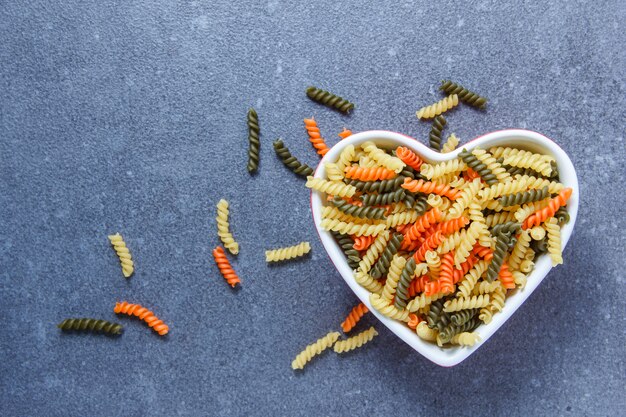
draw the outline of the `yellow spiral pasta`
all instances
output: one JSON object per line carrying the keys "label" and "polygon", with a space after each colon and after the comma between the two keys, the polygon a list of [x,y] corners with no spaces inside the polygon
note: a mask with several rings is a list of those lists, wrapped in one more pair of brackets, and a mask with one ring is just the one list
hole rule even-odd
{"label": "yellow spiral pasta", "polygon": [[489,295],[491,297],[490,302],[490,307],[493,312],[501,312],[504,307],[506,296],[506,290],[503,286],[499,286],[501,287],[496,288],[494,292]]}
{"label": "yellow spiral pasta", "polygon": [[388,154],[383,150],[378,148],[373,142],[367,141],[362,144],[363,150],[374,160],[380,165],[393,171],[397,173],[401,172],[405,166],[405,163],[401,160]]}
{"label": "yellow spiral pasta", "polygon": [[475,264],[473,268],[469,270],[462,280],[458,285],[457,297],[462,297],[466,298],[472,296],[472,291],[480,279],[486,271],[488,266],[488,262],[481,260]]}
{"label": "yellow spiral pasta", "polygon": [[448,137],[446,142],[443,145],[441,149],[441,153],[448,153],[454,150],[455,150],[459,143],[459,140],[454,133],[451,133]]}
{"label": "yellow spiral pasta", "polygon": [[[515,284],[520,288],[524,288],[527,282],[527,278],[525,274],[523,272],[517,271],[513,271],[513,275]],[[497,282],[499,281],[495,281],[493,282]]]}
{"label": "yellow spiral pasta", "polygon": [[332,219],[322,219],[320,226],[325,230],[334,231],[345,234],[360,236],[365,236],[378,235],[385,231],[386,227],[385,224],[357,224],[348,222],[348,223]]}
{"label": "yellow spiral pasta", "polygon": [[518,175],[515,180],[525,180],[527,184],[527,188],[532,189],[541,189],[547,186],[549,194],[556,194],[563,190],[564,185],[558,182],[552,181],[542,178],[537,178],[533,176],[522,176]]}
{"label": "yellow spiral pasta", "polygon": [[484,307],[488,305],[490,301],[490,297],[487,293],[487,295],[480,295],[468,297],[460,297],[450,300],[446,301],[444,304],[444,312],[453,312],[473,308],[479,308]]}
{"label": "yellow spiral pasta", "polygon": [[431,329],[430,329],[425,321],[421,321],[416,328],[416,334],[422,339],[426,341],[432,342],[436,341],[438,334],[437,330]]}
{"label": "yellow spiral pasta", "polygon": [[370,271],[372,267],[384,250],[390,238],[389,231],[385,230],[375,238],[371,245],[370,245],[359,263],[358,269],[366,273]]}
{"label": "yellow spiral pasta", "polygon": [[480,234],[486,227],[482,224],[477,222],[473,222],[467,230],[467,232],[464,237],[456,248],[454,255],[454,260],[456,268],[459,269],[461,264],[466,260],[473,248],[475,243],[476,243]]}
{"label": "yellow spiral pasta", "polygon": [[368,329],[354,336],[347,339],[336,342],[333,348],[336,353],[342,353],[350,351],[360,347],[374,339],[378,334],[373,326]]}
{"label": "yellow spiral pasta", "polygon": [[407,262],[405,258],[396,254],[391,261],[387,276],[386,281],[381,294],[381,298],[385,299],[389,302],[392,301],[395,294],[395,291],[402,272]]}
{"label": "yellow spiral pasta", "polygon": [[544,224],[547,233],[548,245],[548,252],[552,261],[552,267],[563,263],[561,243],[561,235],[560,228],[558,224],[558,220],[554,217],[550,217]]}
{"label": "yellow spiral pasta", "polygon": [[414,312],[424,308],[429,305],[433,302],[438,300],[442,298],[448,294],[446,293],[437,293],[429,296],[422,293],[421,295],[413,299],[407,304],[406,309],[410,312]]}
{"label": "yellow spiral pasta", "polygon": [[533,270],[534,266],[534,262],[531,260],[525,259],[527,260],[522,261],[520,264],[519,270],[524,273],[529,273]]}
{"label": "yellow spiral pasta", "polygon": [[325,336],[319,339],[315,342],[309,345],[300,353],[296,357],[293,361],[291,365],[293,370],[299,369],[303,369],[306,364],[315,356],[334,345],[340,336],[340,332],[330,332]]}
{"label": "yellow spiral pasta", "polygon": [[415,222],[421,215],[421,213],[415,210],[410,210],[402,212],[395,213],[386,217],[385,223],[387,227],[392,228],[397,226]]}
{"label": "yellow spiral pasta", "polygon": [[217,218],[216,216],[218,234],[225,248],[227,249],[234,255],[238,254],[239,250],[239,245],[234,239],[229,229],[230,228],[229,221],[229,203],[225,199],[221,199],[217,205]]}
{"label": "yellow spiral pasta", "polygon": [[458,105],[459,101],[458,99],[458,95],[454,94],[446,97],[439,101],[431,105],[422,108],[417,111],[416,115],[418,119],[428,119],[433,118]]}
{"label": "yellow spiral pasta", "polygon": [[129,278],[133,274],[134,270],[134,265],[131,254],[124,241],[122,237],[118,232],[114,235],[109,235],[108,237],[120,261],[121,266],[124,277]]}
{"label": "yellow spiral pasta", "polygon": [[441,260],[439,256],[436,251],[427,251],[425,255],[425,259],[431,279],[435,280],[438,279],[441,267]]}
{"label": "yellow spiral pasta", "polygon": [[360,156],[359,161],[359,166],[365,168],[372,168],[380,166],[376,161],[367,155],[363,154],[365,155]]}
{"label": "yellow spiral pasta", "polygon": [[[422,175],[429,179],[436,179],[445,175],[453,173],[457,173],[461,171],[467,170],[467,166],[465,162],[461,159],[454,159],[449,161],[443,162],[436,164],[429,164],[425,163],[420,167],[420,171]],[[443,181],[444,183],[447,181]]]}
{"label": "yellow spiral pasta", "polygon": [[343,180],[344,176],[344,172],[340,169],[336,163],[325,163],[325,165],[326,173],[330,181],[339,181]]}
{"label": "yellow spiral pasta", "polygon": [[480,342],[480,337],[477,333],[473,332],[462,332],[452,337],[451,343],[462,346],[474,346],[479,340]]}
{"label": "yellow spiral pasta", "polygon": [[352,216],[340,210],[334,206],[322,206],[322,218],[327,219],[336,220],[347,223],[352,223],[360,225],[365,224],[382,224],[385,222],[378,220],[365,219]]}
{"label": "yellow spiral pasta", "polygon": [[448,220],[460,217],[468,206],[470,202],[474,200],[481,186],[481,182],[480,178],[476,178],[461,192],[459,197],[457,198],[452,206],[448,211],[448,215],[446,216],[446,220]]}
{"label": "yellow spiral pasta", "polygon": [[408,321],[409,309],[401,310],[397,309],[387,300],[383,298],[377,294],[370,294],[370,303],[374,309],[375,309],[385,316],[397,320],[406,322]]}
{"label": "yellow spiral pasta", "polygon": [[511,181],[511,177],[509,173],[503,168],[501,164],[497,162],[495,158],[488,152],[482,149],[477,148],[472,151],[472,153],[477,159],[485,164],[489,170],[493,171],[492,172],[500,183]]}
{"label": "yellow spiral pasta", "polygon": [[531,236],[529,230],[522,230],[519,234],[517,241],[513,248],[511,253],[508,259],[508,264],[511,270],[514,271],[519,270],[521,262],[524,260],[525,253],[529,247]]}
{"label": "yellow spiral pasta", "polygon": [[[494,147],[488,150],[495,158],[506,158],[513,155],[517,155],[521,149],[506,147]],[[551,156],[546,154],[540,154],[524,151],[528,153],[541,160],[545,161],[549,163],[557,161]]]}
{"label": "yellow spiral pasta", "polygon": [[479,282],[474,287],[472,291],[472,295],[489,294],[493,293],[497,288],[501,287],[501,282],[498,280],[494,280],[493,282],[483,281]]}
{"label": "yellow spiral pasta", "polygon": [[306,187],[335,196],[344,197],[352,197],[356,193],[357,189],[353,186],[346,184],[341,181],[330,181],[318,178],[314,178],[311,176],[307,177]]}
{"label": "yellow spiral pasta", "polygon": [[350,165],[352,161],[358,161],[358,159],[355,159],[356,153],[354,145],[347,145],[340,154],[336,163],[338,169],[343,173],[346,167]]}
{"label": "yellow spiral pasta", "polygon": [[478,237],[478,241],[480,245],[486,247],[490,247],[494,244],[494,240],[491,235],[489,231],[484,217],[482,212],[481,205],[475,201],[469,204],[469,212],[468,212],[470,221],[475,223],[480,224],[480,228]]}
{"label": "yellow spiral pasta", "polygon": [[456,232],[446,237],[442,243],[437,247],[437,251],[441,256],[453,250],[465,239],[467,239],[467,232],[466,228]]}
{"label": "yellow spiral pasta", "polygon": [[427,204],[432,207],[434,208],[438,208],[443,204],[443,200],[442,197],[436,194],[429,194],[427,198]]}
{"label": "yellow spiral pasta", "polygon": [[503,154],[504,159],[503,164],[515,167],[524,168],[529,168],[545,176],[549,176],[552,171],[552,166],[549,159],[545,159],[545,155],[535,154],[534,153],[519,149],[514,149],[508,148],[512,151]]}
{"label": "yellow spiral pasta", "polygon": [[514,215],[516,220],[522,224],[526,218],[534,212],[541,209],[547,207],[551,199],[550,197],[543,200],[532,202],[527,203],[523,205],[516,210]]}
{"label": "yellow spiral pasta", "polygon": [[362,271],[361,269],[357,269],[354,274],[355,281],[360,285],[365,288],[372,293],[381,294],[383,289],[383,285],[379,281],[375,279],[367,272]]}
{"label": "yellow spiral pasta", "polygon": [[542,240],[546,235],[546,231],[543,227],[539,226],[535,226],[530,229],[530,235],[533,240]]}
{"label": "yellow spiral pasta", "polygon": [[305,241],[293,246],[269,250],[265,251],[266,258],[266,262],[276,262],[290,259],[303,256],[311,251],[310,243]]}
{"label": "yellow spiral pasta", "polygon": [[482,202],[485,202],[502,196],[503,195],[516,193],[521,191],[525,191],[528,187],[528,177],[520,177],[512,181],[504,183],[499,183],[483,189],[479,192],[478,196]]}

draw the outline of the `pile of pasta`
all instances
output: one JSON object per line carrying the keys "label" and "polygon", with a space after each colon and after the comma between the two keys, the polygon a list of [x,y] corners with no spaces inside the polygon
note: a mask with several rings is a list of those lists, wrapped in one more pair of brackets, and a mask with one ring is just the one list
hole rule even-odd
{"label": "pile of pasta", "polygon": [[326,203],[322,210],[321,227],[332,233],[354,271],[355,280],[370,292],[370,304],[383,315],[404,322],[422,338],[442,346],[460,345],[471,346],[479,340],[476,329],[504,308],[508,292],[524,286],[538,256],[547,252],[554,266],[562,263],[560,230],[569,219],[565,205],[573,191],[559,182],[557,165],[553,157],[510,147],[462,150],[457,158],[441,163],[428,163],[409,148],[383,149],[371,140],[357,147],[350,145],[343,150],[336,161],[325,165],[327,179],[308,177],[306,186],[325,194]]}

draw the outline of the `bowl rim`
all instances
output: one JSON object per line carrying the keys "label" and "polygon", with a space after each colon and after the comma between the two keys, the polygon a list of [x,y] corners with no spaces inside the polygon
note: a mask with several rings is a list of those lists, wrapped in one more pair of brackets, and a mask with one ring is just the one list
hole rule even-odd
{"label": "bowl rim", "polygon": [[[330,260],[345,281],[355,294],[382,323],[401,339],[429,360],[441,366],[450,367],[460,363],[472,354],[481,346],[509,319],[540,284],[552,268],[550,258],[545,255],[538,257],[534,269],[529,276],[525,288],[516,290],[508,296],[504,309],[500,313],[495,315],[490,323],[481,325],[476,331],[480,334],[481,340],[472,347],[454,347],[440,348],[435,344],[422,340],[417,334],[402,323],[384,316],[371,306],[369,299],[369,292],[354,280],[353,272],[348,266],[344,255],[330,233],[320,227],[323,202],[319,192],[311,189],[310,198],[311,211],[317,233]],[[487,149],[493,146],[508,146],[534,149],[551,155],[556,158],[561,183],[573,190],[567,208],[571,220],[561,228],[561,240],[563,250],[571,236],[577,217],[579,201],[579,189],[576,171],[567,153],[553,141],[540,133],[524,129],[504,129],[491,132],[477,137],[449,153],[440,153],[429,148],[414,138],[404,134],[385,130],[373,130],[356,133],[335,144],[319,163],[314,174],[314,178],[325,178],[325,163],[336,160],[343,149],[350,144],[357,145],[369,140],[382,140],[411,148],[426,160],[433,162],[440,162],[455,158],[462,149],[480,147]]]}

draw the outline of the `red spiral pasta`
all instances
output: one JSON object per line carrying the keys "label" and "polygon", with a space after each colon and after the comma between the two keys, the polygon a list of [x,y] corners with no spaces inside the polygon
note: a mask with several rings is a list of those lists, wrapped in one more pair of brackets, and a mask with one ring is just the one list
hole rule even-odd
{"label": "red spiral pasta", "polygon": [[498,277],[502,285],[506,289],[513,289],[516,287],[514,278],[509,268],[508,264],[505,261],[501,266]]}
{"label": "red spiral pasta", "polygon": [[443,256],[441,260],[440,278],[439,279],[441,292],[450,293],[454,291],[454,273],[456,270],[454,267],[454,251],[450,251]]}
{"label": "red spiral pasta", "polygon": [[432,250],[439,246],[441,244],[445,237],[441,232],[437,231],[425,241],[413,255],[416,261],[423,262],[425,259],[425,255],[427,251]]}
{"label": "red spiral pasta", "polygon": [[363,315],[370,311],[368,309],[363,303],[360,303],[352,309],[346,318],[341,324],[342,330],[343,328],[344,333],[348,333],[360,320]]}
{"label": "red spiral pasta", "polygon": [[344,139],[352,135],[352,131],[349,130],[344,127],[342,131],[337,135],[342,139]]}
{"label": "red spiral pasta", "polygon": [[522,226],[523,229],[527,229],[536,226],[538,226],[542,223],[547,219],[554,216],[556,212],[561,206],[565,206],[572,193],[572,188],[563,188],[555,198],[551,199],[547,207],[542,209],[538,210],[529,216],[524,222]]}
{"label": "red spiral pasta", "polygon": [[423,161],[417,154],[406,147],[399,146],[396,150],[396,156],[404,162],[404,163],[417,171],[419,171]]}
{"label": "red spiral pasta", "polygon": [[114,308],[114,312],[117,314],[126,314],[130,316],[135,316],[147,323],[149,327],[150,327],[160,335],[163,336],[167,334],[169,330],[168,326],[161,320],[156,317],[153,312],[138,304],[132,304],[124,301],[122,302],[117,302]]}
{"label": "red spiral pasta", "polygon": [[451,187],[447,184],[442,184],[432,181],[416,180],[412,180],[409,178],[405,178],[404,182],[401,186],[406,189],[412,192],[420,192],[429,194],[432,193],[447,197],[454,200],[460,195],[459,191]]}
{"label": "red spiral pasta", "polygon": [[363,181],[370,181],[390,179],[394,178],[396,175],[395,171],[382,167],[372,167],[370,168],[353,165],[345,168],[345,173],[347,178],[360,180]]}
{"label": "red spiral pasta", "polygon": [[304,119],[305,127],[309,136],[309,139],[319,155],[324,156],[329,150],[329,149],[321,135],[318,127],[315,120],[312,118],[308,119]]}
{"label": "red spiral pasta", "polygon": [[479,257],[484,259],[486,261],[490,261],[493,257],[493,251],[491,248],[480,246],[482,245],[476,244],[473,249],[472,253]]}
{"label": "red spiral pasta", "polygon": [[353,249],[361,251],[365,250],[372,244],[376,237],[374,236],[352,236],[354,242]]}
{"label": "red spiral pasta", "polygon": [[233,289],[236,285],[241,283],[240,279],[232,267],[225,253],[223,248],[221,246],[217,246],[213,251],[213,255],[216,263],[221,273],[226,281]]}
{"label": "red spiral pasta", "polygon": [[406,231],[405,235],[405,239],[407,238],[412,241],[416,240],[417,238],[429,228],[440,220],[441,216],[441,211],[436,207],[428,211],[422,216]]}
{"label": "red spiral pasta", "polygon": [[423,276],[413,279],[410,284],[408,288],[408,297],[411,298],[415,297],[418,294],[424,292],[426,285],[431,281],[427,274]]}

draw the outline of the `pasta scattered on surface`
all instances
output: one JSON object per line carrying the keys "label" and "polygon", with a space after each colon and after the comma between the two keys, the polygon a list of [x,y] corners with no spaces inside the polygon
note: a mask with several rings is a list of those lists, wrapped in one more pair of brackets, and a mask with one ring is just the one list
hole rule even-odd
{"label": "pasta scattered on surface", "polygon": [[108,237],[111,243],[119,258],[122,270],[124,277],[129,278],[133,274],[134,270],[134,264],[130,252],[125,243],[122,237],[118,232],[114,235],[109,235]]}
{"label": "pasta scattered on surface", "polygon": [[258,116],[255,110],[252,107],[248,112],[247,117],[247,121],[249,133],[249,140],[248,163],[247,168],[250,173],[253,173],[257,171],[260,157],[260,141],[259,137],[260,131],[258,119]]}
{"label": "pasta scattered on surface", "polygon": [[307,96],[311,99],[343,113],[348,113],[354,108],[354,104],[347,100],[341,97],[327,91],[311,86],[306,89]]}
{"label": "pasta scattered on surface", "polygon": [[335,352],[340,353],[344,353],[356,349],[373,340],[378,334],[374,327],[370,327],[369,329],[347,339],[338,341],[335,343],[333,348]]}
{"label": "pasta scattered on surface", "polygon": [[303,256],[311,251],[310,243],[305,241],[293,246],[269,250],[265,251],[266,258],[266,262],[276,262],[295,258]]}
{"label": "pasta scattered on surface", "polygon": [[137,317],[141,320],[147,323],[149,327],[150,327],[161,336],[168,334],[169,328],[164,322],[154,315],[154,313],[146,308],[138,304],[132,304],[125,301],[121,302],[117,302],[114,308],[114,312],[117,314],[124,314]]}
{"label": "pasta scattered on surface", "polygon": [[296,357],[292,362],[292,369],[303,369],[306,364],[312,360],[312,358],[319,354],[325,350],[333,346],[340,336],[340,332],[331,332],[326,335],[315,342],[309,345],[300,353]]}
{"label": "pasta scattered on surface", "polygon": [[234,270],[228,259],[224,250],[220,245],[213,250],[214,259],[222,275],[229,285],[234,288],[236,285],[241,283],[240,279]]}
{"label": "pasta scattered on surface", "polygon": [[217,223],[218,236],[226,248],[234,255],[239,254],[239,245],[234,239],[230,231],[229,216],[229,203],[225,199],[221,199],[217,205],[217,215],[216,219]]}
{"label": "pasta scattered on surface", "polygon": [[64,331],[87,331],[112,335],[117,335],[121,334],[123,329],[122,325],[104,320],[88,318],[72,318],[70,319],[66,319],[59,323],[57,327]]}

